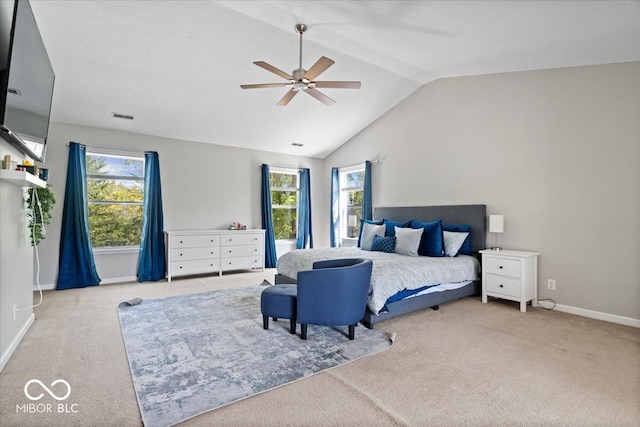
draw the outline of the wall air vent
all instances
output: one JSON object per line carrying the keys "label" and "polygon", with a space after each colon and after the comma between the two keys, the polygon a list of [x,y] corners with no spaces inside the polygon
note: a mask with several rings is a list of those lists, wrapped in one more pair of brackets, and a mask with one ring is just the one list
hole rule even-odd
{"label": "wall air vent", "polygon": [[21,96],[21,92],[20,90],[15,88],[10,88],[10,86],[7,90],[8,93],[13,94],[19,96]]}
{"label": "wall air vent", "polygon": [[115,118],[129,120],[133,120],[134,118],[134,116],[120,113],[117,113],[113,112],[112,115]]}

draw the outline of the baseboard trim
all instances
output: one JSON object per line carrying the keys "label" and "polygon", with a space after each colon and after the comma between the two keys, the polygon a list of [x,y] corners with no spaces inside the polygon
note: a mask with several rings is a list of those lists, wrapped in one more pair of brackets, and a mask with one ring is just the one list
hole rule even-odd
{"label": "baseboard trim", "polygon": [[33,323],[35,319],[35,315],[32,313],[31,315],[9,346],[0,359],[0,371],[1,373],[7,363]]}
{"label": "baseboard trim", "polygon": [[[138,280],[136,276],[127,276],[125,277],[118,277],[106,279],[102,279],[100,285],[108,284],[119,283],[134,282]],[[56,290],[56,284],[47,284],[45,285],[41,285],[41,288],[43,291],[48,290]],[[34,285],[33,291],[38,293],[38,287]]]}
{"label": "baseboard trim", "polygon": [[133,282],[137,282],[137,276],[128,276],[124,277],[117,277],[106,279],[102,279],[100,284],[107,284],[120,283]]}
{"label": "baseboard trim", "polygon": [[562,312],[610,322],[635,327],[640,329],[640,319],[635,319],[627,317],[590,310],[569,306],[557,304],[555,310]]}

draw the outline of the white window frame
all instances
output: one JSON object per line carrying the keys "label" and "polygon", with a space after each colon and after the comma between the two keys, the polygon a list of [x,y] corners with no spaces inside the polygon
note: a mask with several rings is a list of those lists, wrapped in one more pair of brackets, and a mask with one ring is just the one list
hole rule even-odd
{"label": "white window frame", "polygon": [[[143,153],[122,151],[118,150],[112,150],[86,147],[85,157],[93,154],[109,156],[114,156],[139,160],[142,160],[143,164],[143,177],[136,177],[109,175],[92,175],[87,173],[86,181],[88,186],[89,179],[115,179],[136,181],[140,181],[144,184],[144,173],[145,169],[144,165],[145,159],[145,154]],[[93,252],[105,254],[108,253],[117,253],[138,252],[140,245],[116,246],[93,247]],[[98,204],[102,203],[136,205],[143,205],[143,202],[116,202],[94,201],[88,200],[88,204]]]}
{"label": "white window frame", "polygon": [[[355,237],[349,236],[349,228],[347,210],[348,193],[355,191],[364,191],[364,179],[361,186],[355,186],[347,187],[347,175],[354,172],[365,172],[365,163],[356,165],[340,168],[339,169],[339,220],[340,228],[339,233],[341,241],[357,240],[357,232]],[[357,224],[355,228],[359,229],[359,224]]]}
{"label": "white window frame", "polygon": [[[296,200],[299,201],[300,195],[300,175],[298,169],[277,167],[270,167],[269,170],[270,175],[273,173],[295,175],[296,179],[296,187],[270,187],[270,191],[296,191]],[[274,205],[272,200],[271,211],[272,209],[272,219],[273,217],[273,209],[295,209],[290,206],[286,206]],[[298,231],[296,226],[296,237],[289,239],[276,239],[275,242],[293,242],[297,240]],[[296,214],[295,219],[297,225],[299,211],[298,210],[298,206],[295,207]]]}

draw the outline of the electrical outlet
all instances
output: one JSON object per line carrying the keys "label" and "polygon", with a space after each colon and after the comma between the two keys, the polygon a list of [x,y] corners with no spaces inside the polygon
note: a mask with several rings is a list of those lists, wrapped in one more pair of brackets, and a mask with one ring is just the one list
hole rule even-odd
{"label": "electrical outlet", "polygon": [[555,291],[556,289],[556,280],[554,279],[548,279],[547,287],[549,291],[550,290]]}

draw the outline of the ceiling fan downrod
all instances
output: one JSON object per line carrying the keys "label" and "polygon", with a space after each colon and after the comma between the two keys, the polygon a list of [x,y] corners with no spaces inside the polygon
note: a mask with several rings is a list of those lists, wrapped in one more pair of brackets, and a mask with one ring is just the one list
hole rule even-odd
{"label": "ceiling fan downrod", "polygon": [[[302,67],[302,41],[304,32],[309,28],[304,24],[297,24],[295,27],[296,32],[299,34],[299,66],[298,70],[294,70],[293,76],[299,81],[306,71]],[[300,76],[296,76],[297,73]]]}

